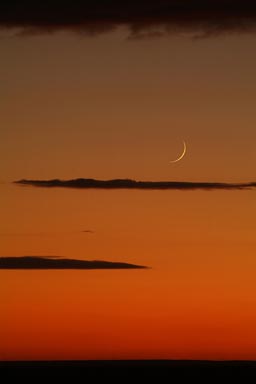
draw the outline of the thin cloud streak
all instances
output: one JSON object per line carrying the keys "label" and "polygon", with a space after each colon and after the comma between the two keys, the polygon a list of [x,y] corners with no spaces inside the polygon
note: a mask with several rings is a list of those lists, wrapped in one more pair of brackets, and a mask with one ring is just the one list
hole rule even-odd
{"label": "thin cloud streak", "polygon": [[80,32],[90,36],[112,31],[121,26],[127,27],[131,38],[147,36],[157,36],[169,33],[190,32],[206,36],[216,35],[226,33],[256,32],[256,5],[254,0],[141,0],[134,2],[127,0],[98,0],[68,1],[54,0],[50,1],[28,0],[2,0],[0,6],[0,28],[19,28],[25,33],[48,33],[60,30],[71,30]]}
{"label": "thin cloud streak", "polygon": [[243,183],[201,182],[160,181],[137,181],[129,179],[98,180],[94,179],[88,179],[78,178],[80,179],[64,180],[55,179],[51,180],[30,180],[24,179],[13,182],[16,184],[47,188],[63,188],[86,189],[130,189],[153,190],[229,190],[247,190],[256,188],[256,182]]}
{"label": "thin cloud streak", "polygon": [[0,237],[16,236],[19,237],[42,237],[55,236],[72,235],[84,233],[85,234],[93,234],[96,232],[92,230],[84,230],[80,231],[76,230],[78,231],[71,231],[51,232],[34,232],[22,233],[18,233],[4,232],[0,233]]}
{"label": "thin cloud streak", "polygon": [[66,259],[56,256],[52,257],[42,256],[44,257],[30,256],[23,256],[19,257],[0,257],[0,269],[77,269],[82,270],[87,269],[91,270],[92,269],[145,269],[149,267],[144,266],[126,263],[120,262],[112,262],[100,260],[94,260],[90,261],[73,259]]}

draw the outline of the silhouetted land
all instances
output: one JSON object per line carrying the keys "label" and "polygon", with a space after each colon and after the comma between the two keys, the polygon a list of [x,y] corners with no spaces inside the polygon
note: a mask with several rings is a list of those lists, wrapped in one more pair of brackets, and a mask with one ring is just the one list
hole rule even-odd
{"label": "silhouetted land", "polygon": [[99,260],[87,261],[85,260],[69,259],[49,257],[25,256],[20,257],[0,257],[0,269],[144,269],[148,267],[133,264],[118,262],[111,262]]}
{"label": "silhouetted land", "polygon": [[16,376],[20,378],[25,377],[31,378],[35,380],[39,378],[56,377],[71,378],[75,380],[82,379],[88,379],[92,380],[103,379],[117,379],[117,382],[124,383],[127,379],[136,381],[137,378],[143,379],[158,378],[162,380],[167,379],[170,383],[174,382],[178,384],[178,380],[183,378],[190,379],[201,378],[207,382],[212,379],[223,379],[227,380],[256,378],[256,361],[191,361],[147,360],[139,361],[141,360],[131,361],[112,360],[110,361],[48,361],[26,362],[19,361],[15,362],[0,362],[0,372],[8,374],[9,378]]}

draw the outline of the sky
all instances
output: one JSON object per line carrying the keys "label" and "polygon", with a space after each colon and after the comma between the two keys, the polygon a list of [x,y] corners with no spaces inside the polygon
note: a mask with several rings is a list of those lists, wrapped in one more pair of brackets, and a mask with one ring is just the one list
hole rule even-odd
{"label": "sky", "polygon": [[[1,55],[0,78],[0,194],[0,257],[39,256],[86,260],[101,260],[147,266],[147,269],[90,271],[58,270],[0,270],[1,317],[0,322],[0,360],[157,358],[176,359],[256,359],[255,304],[255,184],[249,188],[216,188],[217,183],[224,185],[255,183],[255,146],[256,50],[256,12],[251,1],[186,1],[178,0],[126,2],[113,1],[57,2],[40,4],[36,1],[24,1],[21,9],[18,2],[9,0],[0,4],[0,45]],[[70,188],[70,181],[78,178],[99,180],[128,179],[144,182],[178,182],[178,189],[161,190],[82,188]],[[67,181],[68,185],[57,188],[42,187],[44,180]],[[177,163],[170,163],[182,153],[184,140],[187,147],[186,155]],[[180,187],[190,181],[195,188],[184,190]],[[206,183],[213,183],[214,188],[202,187]],[[12,183],[19,180],[30,181],[22,184]]]}

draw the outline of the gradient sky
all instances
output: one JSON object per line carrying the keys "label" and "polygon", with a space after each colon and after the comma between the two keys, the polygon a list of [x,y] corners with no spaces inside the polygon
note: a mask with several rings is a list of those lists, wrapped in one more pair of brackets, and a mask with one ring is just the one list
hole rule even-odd
{"label": "gradient sky", "polygon": [[[255,89],[255,35],[215,37],[197,40],[183,37],[166,37],[159,39],[127,40],[127,35],[119,32],[92,38],[63,34],[2,38],[0,43],[2,55],[1,66],[1,100],[1,173],[3,181],[22,177],[41,178],[63,178],[86,177],[103,178],[128,177],[140,179],[178,179],[238,181],[252,179],[254,175],[255,153],[254,147],[255,135],[255,115],[254,111]],[[182,163],[170,166],[169,162],[182,151],[182,139],[188,144],[188,155]]]}
{"label": "gradient sky", "polygon": [[[132,271],[0,271],[0,340],[0,359],[184,358],[195,359],[256,359],[255,238],[255,191],[161,191],[44,189],[10,184],[17,179],[73,179],[79,177],[100,179],[129,178],[140,180],[159,180],[226,182],[255,182],[256,98],[256,35],[253,31],[243,34],[238,31],[196,39],[189,33],[166,34],[161,37],[128,39],[127,29],[121,28],[95,36],[64,31],[20,35],[9,29],[1,31],[0,110],[1,121],[0,138],[0,256],[60,256],[90,260],[99,259],[147,265],[152,269]],[[184,139],[187,144],[187,155],[177,164],[168,163],[182,152]]]}

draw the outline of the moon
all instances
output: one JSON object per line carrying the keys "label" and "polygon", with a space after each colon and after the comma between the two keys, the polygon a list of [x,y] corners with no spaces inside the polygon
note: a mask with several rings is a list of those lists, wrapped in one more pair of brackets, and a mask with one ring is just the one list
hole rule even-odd
{"label": "moon", "polygon": [[183,146],[184,146],[182,154],[176,159],[169,162],[171,163],[175,163],[179,161],[185,156],[187,148],[185,141],[183,141]]}

